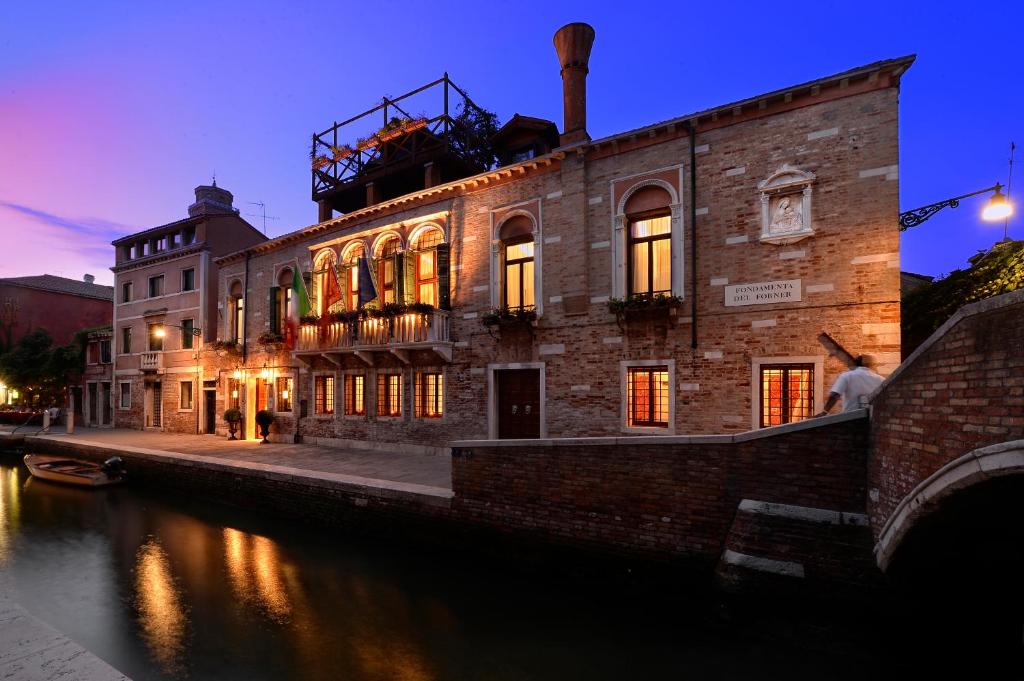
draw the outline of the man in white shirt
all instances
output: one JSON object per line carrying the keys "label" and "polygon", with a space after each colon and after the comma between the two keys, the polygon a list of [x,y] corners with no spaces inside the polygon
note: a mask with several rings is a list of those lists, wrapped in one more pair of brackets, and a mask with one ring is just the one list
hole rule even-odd
{"label": "man in white shirt", "polygon": [[840,398],[842,398],[842,412],[852,411],[865,406],[868,397],[884,380],[881,376],[873,371],[875,360],[872,355],[861,355],[855,361],[856,367],[839,375],[831,388],[829,397],[822,412],[817,415],[825,417]]}

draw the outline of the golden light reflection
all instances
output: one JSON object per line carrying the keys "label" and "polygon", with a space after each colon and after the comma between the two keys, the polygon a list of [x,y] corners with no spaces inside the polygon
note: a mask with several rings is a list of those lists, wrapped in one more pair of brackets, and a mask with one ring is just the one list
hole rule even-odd
{"label": "golden light reflection", "polygon": [[277,544],[268,538],[249,534],[229,528],[224,528],[225,554],[229,580],[238,599],[245,603],[253,605],[262,611],[270,618],[279,622],[287,621],[292,615],[292,602],[289,596],[288,581],[283,571]]}
{"label": "golden light reflection", "polygon": [[176,673],[182,669],[187,618],[182,597],[175,583],[166,552],[155,538],[151,538],[138,550],[136,573],[136,599],[143,636],[151,655],[166,673]]}
{"label": "golden light reflection", "polygon": [[0,566],[6,562],[10,553],[12,537],[17,532],[20,516],[19,473],[18,468],[0,470]]}

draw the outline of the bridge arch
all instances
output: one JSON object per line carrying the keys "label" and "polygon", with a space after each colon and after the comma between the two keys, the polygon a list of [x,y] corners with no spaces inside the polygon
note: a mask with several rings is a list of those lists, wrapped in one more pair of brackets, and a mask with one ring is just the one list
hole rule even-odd
{"label": "bridge arch", "polygon": [[973,450],[947,463],[923,481],[901,500],[882,528],[875,546],[876,561],[883,571],[887,571],[897,553],[911,532],[925,520],[935,514],[954,496],[988,481],[1007,476],[1024,475],[1024,440],[1014,440]]}

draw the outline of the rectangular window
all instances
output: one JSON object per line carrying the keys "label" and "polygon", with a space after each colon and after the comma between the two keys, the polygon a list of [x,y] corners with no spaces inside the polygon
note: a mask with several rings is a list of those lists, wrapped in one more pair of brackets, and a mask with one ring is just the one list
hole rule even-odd
{"label": "rectangular window", "polygon": [[276,404],[276,412],[288,412],[292,411],[292,377],[277,377],[276,382],[275,396]]}
{"label": "rectangular window", "polygon": [[444,400],[443,389],[443,375],[439,372],[421,372],[416,374],[415,387],[415,414],[417,418],[439,418],[443,416],[443,404]]}
{"label": "rectangular window", "polygon": [[230,378],[228,381],[228,403],[230,408],[239,408],[240,404],[240,383],[239,379]]}
{"label": "rectangular window", "polygon": [[506,243],[505,248],[504,307],[512,310],[521,309],[531,309],[535,308],[534,285],[534,243],[531,239],[514,243]]}
{"label": "rectangular window", "polygon": [[803,420],[812,416],[814,407],[814,364],[790,364],[788,365],[762,365],[760,369],[760,426],[767,427]]}
{"label": "rectangular window", "polygon": [[100,363],[111,363],[112,360],[111,355],[111,340],[101,340],[99,345],[100,351]]}
{"label": "rectangular window", "polygon": [[387,417],[402,416],[402,374],[377,374],[377,417]]}
{"label": "rectangular window", "polygon": [[231,298],[232,316],[232,328],[233,342],[242,344],[244,331],[244,299],[241,297]]}
{"label": "rectangular window", "polygon": [[195,227],[189,227],[184,229],[182,233],[183,244],[187,246],[193,244],[196,240],[196,232]]}
{"label": "rectangular window", "polygon": [[651,297],[659,295],[670,295],[671,288],[671,218],[667,215],[630,222],[628,254],[629,284],[629,295],[635,297]]}
{"label": "rectangular window", "polygon": [[132,350],[131,345],[131,327],[123,327],[122,330],[122,337],[121,335],[122,345],[121,350],[122,354],[130,354]]}
{"label": "rectangular window", "polygon": [[129,409],[131,406],[131,382],[121,382],[119,385],[119,407],[122,409]]}
{"label": "rectangular window", "polygon": [[315,376],[315,414],[334,414],[334,395],[335,385],[333,376]]}
{"label": "rectangular window", "polygon": [[183,319],[181,325],[181,349],[192,349],[194,341],[194,323],[193,319]]}
{"label": "rectangular window", "polygon": [[122,303],[129,303],[132,299],[132,281],[122,283],[121,291],[122,295],[121,294]]}
{"label": "rectangular window", "polygon": [[347,374],[344,378],[344,415],[365,415],[365,375],[361,374]]}
{"label": "rectangular window", "polygon": [[164,275],[158,275],[149,278],[148,282],[149,290],[149,297],[151,298],[163,295],[164,291]]}
{"label": "rectangular window", "polygon": [[182,271],[181,276],[181,291],[185,292],[188,291],[193,291],[195,288],[195,271],[193,267]]}
{"label": "rectangular window", "polygon": [[180,409],[185,410],[191,410],[193,407],[193,385],[191,381],[182,381],[180,384]]}
{"label": "rectangular window", "polygon": [[162,236],[155,239],[155,251],[158,252],[162,251],[167,250],[167,236]]}
{"label": "rectangular window", "polygon": [[169,235],[169,245],[171,249],[175,249],[181,246],[180,232],[175,232]]}
{"label": "rectangular window", "polygon": [[436,261],[436,250],[417,251],[415,255],[416,261],[415,273],[416,285],[416,302],[437,306],[437,289],[438,283]]}
{"label": "rectangular window", "polygon": [[396,303],[395,280],[395,261],[393,256],[385,256],[379,261],[378,276],[378,280],[380,287],[380,292],[383,304]]}
{"label": "rectangular window", "polygon": [[631,367],[627,369],[627,425],[631,427],[656,427],[667,428],[669,424],[669,374],[667,366],[656,366],[652,367]]}
{"label": "rectangular window", "polygon": [[163,328],[163,324],[149,324],[147,329],[148,341],[148,348],[150,352],[157,352],[163,350],[163,338],[158,335],[157,331]]}

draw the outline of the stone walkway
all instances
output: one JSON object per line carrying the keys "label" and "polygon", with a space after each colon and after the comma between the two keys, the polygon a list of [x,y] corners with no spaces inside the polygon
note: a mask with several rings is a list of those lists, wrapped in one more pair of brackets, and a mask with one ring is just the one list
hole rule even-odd
{"label": "stone walkway", "polygon": [[34,617],[0,594],[0,679],[16,679],[20,681],[54,681],[68,679],[79,681],[131,681],[127,677],[59,632]]}
{"label": "stone walkway", "polygon": [[153,451],[172,456],[182,454],[184,458],[197,458],[257,470],[277,469],[302,472],[308,475],[324,474],[327,478],[348,479],[373,486],[375,482],[385,488],[427,488],[451,492],[451,462],[449,456],[311,445],[272,443],[261,445],[255,440],[230,441],[220,436],[148,432],[120,429],[98,429],[78,428],[72,436],[58,431],[41,437],[59,441],[72,441],[115,449],[121,448]]}

